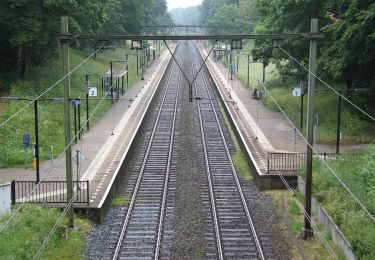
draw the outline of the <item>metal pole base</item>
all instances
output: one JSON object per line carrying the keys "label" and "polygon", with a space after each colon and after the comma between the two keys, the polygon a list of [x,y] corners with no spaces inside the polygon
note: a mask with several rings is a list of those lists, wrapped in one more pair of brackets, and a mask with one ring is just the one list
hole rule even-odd
{"label": "metal pole base", "polygon": [[304,240],[308,240],[307,239],[314,236],[314,231],[311,229],[305,229],[303,226],[301,232],[301,236]]}

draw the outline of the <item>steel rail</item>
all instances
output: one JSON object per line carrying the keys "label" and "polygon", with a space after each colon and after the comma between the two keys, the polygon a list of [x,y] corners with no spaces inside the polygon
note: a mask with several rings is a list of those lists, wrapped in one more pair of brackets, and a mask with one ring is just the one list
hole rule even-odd
{"label": "steel rail", "polygon": [[146,165],[150,152],[153,141],[159,121],[162,110],[170,84],[171,79],[176,65],[173,62],[173,66],[169,76],[166,89],[164,93],[160,107],[153,128],[144,158],[142,162],[142,165],[140,171],[133,193],[131,201],[130,201],[126,216],[123,224],[118,242],[112,259],[118,259],[121,249],[129,221],[135,202],[139,189],[139,188],[143,175]]}
{"label": "steel rail", "polygon": [[178,78],[176,98],[175,103],[171,131],[171,136],[169,146],[168,157],[166,173],[163,192],[162,203],[160,211],[159,225],[158,228],[157,241],[155,250],[155,254],[154,258],[155,260],[159,259],[159,255],[161,240],[163,226],[164,220],[164,214],[167,196],[167,194],[169,179],[171,163],[172,155],[172,150],[174,141],[175,127],[177,111],[178,100],[180,85],[181,76],[179,74]]}
{"label": "steel rail", "polygon": [[209,101],[210,103],[215,116],[216,122],[218,126],[222,140],[228,160],[229,160],[232,171],[232,173],[236,183],[237,189],[241,198],[242,204],[248,219],[249,225],[252,231],[255,242],[260,258],[263,260],[265,259],[258,237],[249,209],[247,205],[245,197],[243,193],[242,188],[239,181],[237,172],[236,171],[229,150],[218,116],[215,108],[213,102],[212,97],[209,91],[207,82],[206,77],[204,73],[201,73],[207,93],[209,97]]}
{"label": "steel rail", "polygon": [[[218,221],[218,216],[216,208],[216,203],[215,201],[213,187],[211,173],[209,161],[207,149],[203,124],[202,114],[201,111],[200,102],[197,102],[198,112],[202,142],[203,149],[204,153],[206,169],[207,176],[209,189],[210,191],[210,197],[212,213],[214,222],[216,239],[217,246],[219,257],[220,260],[224,259],[223,254],[221,239],[220,231]],[[195,87],[195,91],[196,95],[198,94],[197,90],[196,83],[194,83]],[[193,71],[193,75],[195,74],[193,65],[193,61],[192,63]]]}

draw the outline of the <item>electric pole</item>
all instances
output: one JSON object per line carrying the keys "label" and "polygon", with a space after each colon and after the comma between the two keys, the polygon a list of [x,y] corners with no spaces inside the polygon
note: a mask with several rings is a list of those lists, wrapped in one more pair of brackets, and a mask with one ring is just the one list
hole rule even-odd
{"label": "electric pole", "polygon": [[[304,227],[302,231],[302,235],[304,239],[313,236],[313,231],[311,227],[311,201],[312,179],[312,164],[313,160],[312,156],[313,134],[313,126],[314,104],[314,95],[316,83],[316,69],[317,47],[317,39],[310,39],[310,51],[309,64],[308,87],[307,129],[307,139],[308,143],[306,157],[307,155],[306,175],[305,182],[305,211],[304,222]],[[318,33],[318,19],[311,19],[311,33]]]}
{"label": "electric pole", "polygon": [[[66,171],[67,193],[67,200],[68,204],[72,199],[73,193],[72,163],[71,142],[71,133],[70,110],[70,75],[64,79],[64,108],[65,130],[65,135],[66,155]],[[69,41],[62,39],[61,42],[63,50],[63,65],[64,75],[70,74],[69,55]],[[69,34],[68,29],[68,17],[61,17],[61,32],[63,36]],[[68,227],[72,228],[74,223],[73,222],[73,203],[69,208],[67,212],[68,220]]]}

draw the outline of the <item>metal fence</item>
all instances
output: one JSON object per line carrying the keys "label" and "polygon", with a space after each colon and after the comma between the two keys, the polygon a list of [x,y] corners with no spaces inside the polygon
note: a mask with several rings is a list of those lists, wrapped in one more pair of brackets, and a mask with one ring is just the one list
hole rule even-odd
{"label": "metal fence", "polygon": [[[267,164],[267,174],[278,171],[283,172],[297,172],[306,162],[306,154],[304,153],[268,153]],[[324,160],[329,160],[336,159],[337,155],[324,153],[325,154],[321,154],[318,156]],[[316,157],[315,154],[314,157]]]}
{"label": "metal fence", "polygon": [[[26,201],[30,203],[68,203],[67,198],[66,187],[67,189],[66,181],[42,181],[32,194],[29,199],[27,199],[29,195],[33,190],[36,187],[37,183],[33,181],[12,181],[11,186],[11,190],[12,204],[24,202]],[[85,181],[73,181],[73,193],[76,193],[78,188],[78,193],[75,200],[75,203],[85,203],[89,204],[89,180]]]}

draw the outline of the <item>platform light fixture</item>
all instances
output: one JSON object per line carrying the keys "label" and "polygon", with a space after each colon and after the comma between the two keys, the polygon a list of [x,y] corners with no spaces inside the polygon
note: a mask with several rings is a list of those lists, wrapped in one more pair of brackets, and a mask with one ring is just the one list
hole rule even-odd
{"label": "platform light fixture", "polygon": [[134,50],[141,50],[143,49],[143,45],[142,40],[132,40],[131,45],[131,49]]}
{"label": "platform light fixture", "polygon": [[231,42],[231,47],[232,51],[234,48],[235,50],[242,49],[242,39],[232,39]]}

